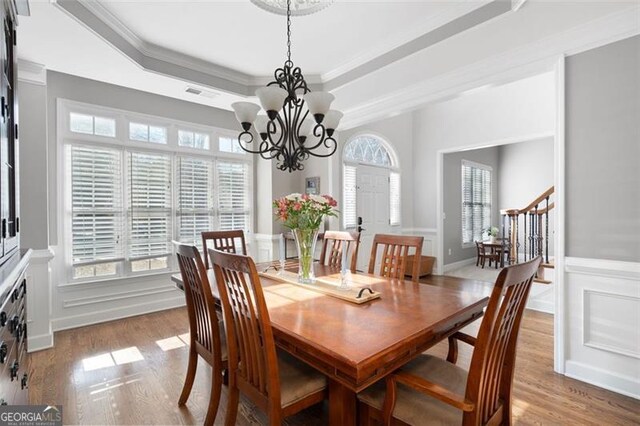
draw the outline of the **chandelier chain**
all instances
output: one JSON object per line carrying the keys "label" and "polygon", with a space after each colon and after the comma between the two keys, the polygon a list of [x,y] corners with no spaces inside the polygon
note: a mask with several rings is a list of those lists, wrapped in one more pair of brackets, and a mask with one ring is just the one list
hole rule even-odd
{"label": "chandelier chain", "polygon": [[290,4],[291,0],[287,0],[287,62],[291,63],[291,6]]}

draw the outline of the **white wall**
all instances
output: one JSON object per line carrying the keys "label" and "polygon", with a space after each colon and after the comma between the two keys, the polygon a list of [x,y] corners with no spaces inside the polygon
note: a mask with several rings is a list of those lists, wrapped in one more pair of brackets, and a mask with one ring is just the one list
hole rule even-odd
{"label": "white wall", "polygon": [[477,89],[450,100],[430,105],[413,113],[414,134],[413,169],[414,180],[420,189],[413,192],[414,226],[418,228],[435,228],[437,220],[436,195],[436,171],[439,151],[454,151],[458,148],[466,148],[498,145],[516,140],[529,140],[534,135],[553,134],[555,127],[555,94],[553,73],[546,73],[500,86]]}
{"label": "white wall", "polygon": [[[500,173],[498,177],[499,209],[519,209],[524,207],[549,188],[554,185],[554,172],[553,168],[554,148],[554,138],[544,138],[536,140],[500,146],[499,151],[499,167]],[[551,210],[549,217],[549,255],[553,256],[555,243],[554,236],[555,227],[554,216],[555,210]],[[524,227],[520,233],[519,239],[522,244],[524,234]],[[552,194],[549,202],[554,202],[555,198]],[[539,206],[543,208],[547,204],[543,203]]]}

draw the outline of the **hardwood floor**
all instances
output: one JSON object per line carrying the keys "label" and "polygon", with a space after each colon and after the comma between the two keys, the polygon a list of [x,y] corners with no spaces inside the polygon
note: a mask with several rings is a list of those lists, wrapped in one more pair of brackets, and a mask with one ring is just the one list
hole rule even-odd
{"label": "hardwood floor", "polygon": [[[36,366],[30,380],[30,399],[33,404],[63,404],[64,424],[202,424],[209,399],[210,366],[200,361],[192,394],[185,407],[179,408],[177,402],[186,372],[188,350],[186,346],[188,325],[185,307],[56,333],[54,349],[34,353],[32,365]],[[553,358],[552,316],[532,311],[526,311],[520,336],[514,390],[513,421],[517,424],[565,425],[570,424],[637,424],[640,418],[640,402],[554,373],[552,369]],[[326,401],[286,420],[287,425],[321,425],[327,423],[328,412]],[[246,400],[241,400],[237,425],[268,424],[265,415]],[[460,344],[459,364],[468,367],[471,352],[468,346]],[[226,392],[224,387],[216,424],[223,424],[226,404]],[[440,343],[429,352],[446,357],[446,343]],[[475,334],[478,324],[473,324],[465,331]]]}

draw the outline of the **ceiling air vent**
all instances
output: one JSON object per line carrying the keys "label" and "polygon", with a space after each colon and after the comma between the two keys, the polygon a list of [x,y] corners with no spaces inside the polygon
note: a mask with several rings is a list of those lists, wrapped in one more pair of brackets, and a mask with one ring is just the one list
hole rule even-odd
{"label": "ceiling air vent", "polygon": [[191,94],[208,98],[212,99],[218,97],[219,95],[218,93],[211,91],[191,86],[187,86],[187,87],[184,92]]}

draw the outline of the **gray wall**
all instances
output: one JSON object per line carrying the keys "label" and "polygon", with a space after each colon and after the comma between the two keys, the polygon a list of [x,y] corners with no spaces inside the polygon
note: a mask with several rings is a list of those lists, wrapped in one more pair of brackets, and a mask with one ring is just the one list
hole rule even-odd
{"label": "gray wall", "polygon": [[[499,146],[499,166],[498,185],[499,209],[519,209],[525,207],[538,196],[554,184],[554,138],[544,138],[536,140]],[[549,254],[553,256],[555,222],[554,217],[555,210],[551,210],[549,218]],[[524,241],[524,229],[520,227],[520,243]],[[550,202],[555,201],[554,194],[550,198]],[[524,251],[524,245],[520,248]]]}
{"label": "gray wall", "polygon": [[48,226],[48,214],[49,210],[47,188],[47,128],[46,124],[47,110],[47,86],[19,81],[18,86],[19,99],[20,149],[20,179],[21,207],[20,211],[21,223],[20,243],[22,248],[47,249],[49,245]]}
{"label": "gray wall", "polygon": [[[57,227],[57,185],[56,148],[57,142],[56,133],[57,99],[61,98],[130,111],[223,128],[237,130],[237,123],[232,112],[122,87],[56,72],[47,71],[48,124],[49,150],[51,154],[48,159],[49,173],[49,237],[51,246],[58,244]],[[46,173],[43,173],[33,185],[47,186]],[[33,197],[31,193],[24,191],[24,196]],[[45,150],[44,144],[40,149]]]}
{"label": "gray wall", "polygon": [[[406,113],[397,116],[340,132],[339,137],[340,144],[338,148],[339,155],[332,157],[335,165],[334,172],[340,174],[340,196],[342,196],[342,185],[341,181],[342,173],[341,163],[342,159],[342,151],[351,138],[357,135],[369,133],[381,137],[391,145],[397,157],[401,176],[401,227],[406,228],[414,227],[413,212],[414,187],[413,164],[414,166],[413,147],[414,134],[413,129],[413,113]],[[414,186],[417,191],[419,186]]]}
{"label": "gray wall", "polygon": [[476,247],[462,248],[461,220],[462,212],[461,170],[462,160],[472,161],[492,167],[492,226],[499,226],[500,220],[498,205],[498,182],[500,174],[499,167],[499,147],[488,148],[445,154],[443,161],[443,204],[445,216],[443,233],[444,251],[444,265],[449,264],[467,259],[476,257]]}
{"label": "gray wall", "polygon": [[566,256],[639,262],[640,258],[640,35],[566,58]]}

